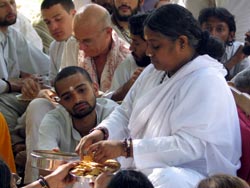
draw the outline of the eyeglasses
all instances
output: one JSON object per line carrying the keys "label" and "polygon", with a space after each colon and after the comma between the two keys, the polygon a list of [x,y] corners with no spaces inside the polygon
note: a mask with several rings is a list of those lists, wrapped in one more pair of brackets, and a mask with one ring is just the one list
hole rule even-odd
{"label": "eyeglasses", "polygon": [[78,42],[80,46],[82,44],[88,47],[93,46],[95,45],[98,40],[98,39],[105,30],[106,32],[107,27],[106,27],[102,29],[90,37],[85,39],[77,39],[75,38]]}

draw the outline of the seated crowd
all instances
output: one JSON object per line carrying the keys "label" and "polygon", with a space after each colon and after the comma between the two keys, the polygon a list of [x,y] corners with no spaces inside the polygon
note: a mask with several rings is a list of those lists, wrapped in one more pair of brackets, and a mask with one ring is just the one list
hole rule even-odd
{"label": "seated crowd", "polygon": [[[132,188],[170,188],[174,187],[189,188],[248,188],[250,169],[244,169],[244,177],[239,171],[242,167],[243,145],[238,106],[230,89],[228,81],[238,90],[246,95],[250,95],[250,60],[248,56],[250,47],[250,32],[246,32],[245,42],[236,41],[236,19],[229,9],[212,5],[201,10],[197,20],[188,9],[171,0],[160,0],[156,1],[138,0],[123,1],[119,0],[90,0],[79,7],[71,0],[42,0],[40,8],[42,18],[52,39],[49,49],[49,54],[45,54],[42,47],[35,46],[21,31],[21,24],[13,26],[18,16],[15,0],[0,0],[0,40],[1,46],[0,55],[0,132],[0,188],[14,187],[19,183],[26,188],[54,187],[95,188],[113,188],[117,187]],[[33,150],[46,150],[77,153],[80,159],[89,154],[95,162],[102,163],[108,159],[116,159],[121,165],[121,169],[117,173],[103,172],[91,182],[84,185],[68,173],[71,169],[78,165],[78,161],[60,165],[55,171],[45,173],[33,167],[31,155]]]}

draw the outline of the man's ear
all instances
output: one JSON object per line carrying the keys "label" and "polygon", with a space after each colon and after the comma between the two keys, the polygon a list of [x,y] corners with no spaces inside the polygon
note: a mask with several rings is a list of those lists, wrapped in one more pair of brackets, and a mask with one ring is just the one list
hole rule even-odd
{"label": "man's ear", "polygon": [[75,9],[71,9],[70,11],[70,15],[71,14],[74,16],[75,15],[77,11]]}
{"label": "man's ear", "polygon": [[99,95],[99,88],[97,83],[92,83],[92,85],[93,91],[95,96],[98,97]]}

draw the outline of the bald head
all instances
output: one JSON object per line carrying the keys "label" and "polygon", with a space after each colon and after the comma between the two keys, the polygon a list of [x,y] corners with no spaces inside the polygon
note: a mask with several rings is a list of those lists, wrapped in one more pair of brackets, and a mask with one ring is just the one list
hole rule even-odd
{"label": "bald head", "polygon": [[90,4],[85,6],[84,6],[81,8],[80,9],[75,16],[73,24],[74,31],[78,29],[79,29],[79,27],[102,27],[111,27],[111,20],[109,12],[103,7],[99,5],[95,4]]}
{"label": "bald head", "polygon": [[112,33],[111,20],[110,15],[106,9],[99,5],[95,4],[91,4],[83,7],[79,10],[75,16],[73,23],[73,34],[75,37],[79,42],[79,48],[84,51],[85,56],[94,57],[96,57],[109,51],[111,43],[112,43]]}

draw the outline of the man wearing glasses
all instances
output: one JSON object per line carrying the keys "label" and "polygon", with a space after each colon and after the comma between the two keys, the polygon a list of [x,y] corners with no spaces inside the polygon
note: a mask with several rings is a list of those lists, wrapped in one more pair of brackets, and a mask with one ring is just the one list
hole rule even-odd
{"label": "man wearing glasses", "polygon": [[[104,8],[98,5],[94,4],[83,6],[75,16],[73,23],[73,27],[74,35],[79,44],[78,65],[88,71],[93,81],[99,85],[99,90],[105,92],[110,88],[113,75],[115,70],[119,64],[119,63],[123,61],[128,54],[130,53],[128,44],[124,40],[120,39],[111,26],[111,20],[109,12]],[[72,65],[71,61],[64,59],[63,67],[67,66]]]}

